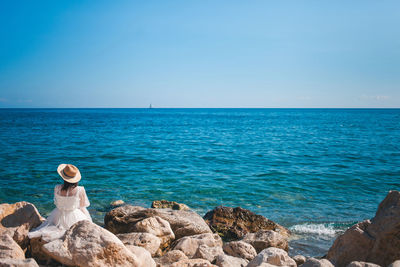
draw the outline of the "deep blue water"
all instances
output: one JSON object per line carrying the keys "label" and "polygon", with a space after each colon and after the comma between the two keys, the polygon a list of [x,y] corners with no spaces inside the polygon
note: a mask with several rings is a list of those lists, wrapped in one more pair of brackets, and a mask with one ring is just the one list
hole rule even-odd
{"label": "deep blue water", "polygon": [[153,199],[167,199],[185,203],[201,214],[219,205],[239,206],[252,210],[292,229],[298,235],[291,243],[291,253],[301,253],[311,255],[320,255],[326,252],[335,236],[354,222],[373,217],[378,204],[386,195],[388,190],[400,190],[400,109],[0,109],[0,202],[10,203],[24,200],[34,203],[43,215],[47,215],[54,207],[52,194],[54,185],[62,181],[55,170],[60,163],[70,163],[78,166],[82,173],[83,178],[80,184],[85,186],[91,203],[89,210],[97,223],[101,223],[111,201],[121,199],[134,205],[149,206]]}

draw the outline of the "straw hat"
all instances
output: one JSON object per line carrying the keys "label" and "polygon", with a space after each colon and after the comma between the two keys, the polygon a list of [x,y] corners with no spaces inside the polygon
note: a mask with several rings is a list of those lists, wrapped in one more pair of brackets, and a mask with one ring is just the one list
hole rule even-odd
{"label": "straw hat", "polygon": [[81,175],[79,169],[75,166],[71,164],[60,164],[57,169],[58,174],[63,178],[63,180],[69,183],[76,183],[80,181],[81,179]]}

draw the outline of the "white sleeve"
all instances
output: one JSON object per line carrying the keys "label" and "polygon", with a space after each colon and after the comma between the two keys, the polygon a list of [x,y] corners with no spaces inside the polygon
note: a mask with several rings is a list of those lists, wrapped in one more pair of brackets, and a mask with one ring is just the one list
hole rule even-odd
{"label": "white sleeve", "polygon": [[60,185],[56,185],[54,189],[54,204],[57,205],[57,202],[56,195],[60,193],[59,192],[61,187]]}
{"label": "white sleeve", "polygon": [[90,203],[86,194],[86,192],[84,188],[85,187],[81,187],[79,192],[80,198],[80,207],[86,207],[90,206]]}

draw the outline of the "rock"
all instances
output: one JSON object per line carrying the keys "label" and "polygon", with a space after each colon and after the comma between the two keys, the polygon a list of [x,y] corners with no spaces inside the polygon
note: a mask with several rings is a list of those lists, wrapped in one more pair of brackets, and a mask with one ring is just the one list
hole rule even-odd
{"label": "rock", "polygon": [[208,261],[203,259],[183,259],[185,260],[181,260],[170,265],[170,267],[217,267],[217,266],[212,264]]}
{"label": "rock", "polygon": [[124,205],[126,203],[122,200],[114,200],[116,201],[112,201],[110,204],[111,207],[116,207]]}
{"label": "rock", "polygon": [[282,249],[273,247],[269,248],[265,249],[258,254],[252,261],[251,260],[247,266],[248,267],[257,267],[261,265],[263,263],[267,263],[278,266],[285,266],[296,267],[297,265],[295,261],[289,257],[286,251]]}
{"label": "rock", "polygon": [[8,234],[24,249],[29,245],[29,239],[27,235],[30,230],[40,225],[44,219],[41,216],[36,208],[33,204],[24,201],[22,202],[18,202],[14,204],[0,204],[0,234]]}
{"label": "rock", "polygon": [[201,234],[197,235],[189,236],[184,237],[176,241],[176,243],[173,247],[173,249],[180,250],[184,252],[189,258],[193,257],[197,250],[201,245],[205,245],[209,247],[215,247],[217,246],[222,247],[222,241],[218,234],[204,233],[206,234]]}
{"label": "rock", "polygon": [[372,248],[374,243],[374,239],[367,232],[367,227],[372,223],[368,220],[361,222],[356,224],[350,228],[342,235],[337,238],[332,246],[328,252],[327,257],[333,264],[341,266],[345,266],[352,261],[357,260],[366,260],[368,253]]}
{"label": "rock", "polygon": [[116,234],[121,233],[126,233],[134,231],[134,225],[138,222],[144,219],[156,216],[160,217],[165,220],[168,221],[175,235],[176,239],[187,236],[205,233],[211,233],[210,229],[203,219],[196,213],[192,211],[165,209],[147,209],[130,205],[126,205],[114,209],[107,213],[104,219],[106,229]]}
{"label": "rock", "polygon": [[151,255],[147,250],[141,247],[128,245],[130,246],[126,246],[133,254],[137,256],[138,259],[141,264],[140,266],[151,267],[156,267],[156,264]]}
{"label": "rock", "polygon": [[48,243],[43,245],[43,251],[52,258],[61,263],[66,265],[73,266],[143,266],[138,257],[125,247],[121,241],[113,234],[99,226],[87,220],[83,220],[76,223],[69,229],[61,239],[57,239]]}
{"label": "rock", "polygon": [[0,261],[0,267],[39,267],[39,266],[33,258],[25,259],[9,259],[11,258],[5,259],[1,258]]}
{"label": "rock", "polygon": [[149,233],[127,233],[123,234],[118,234],[117,237],[123,242],[125,246],[137,246],[142,247],[149,251],[152,256],[160,256],[161,254],[160,246],[161,242],[161,239],[154,235]]}
{"label": "rock", "polygon": [[373,263],[363,262],[358,261],[354,261],[352,262],[346,266],[349,267],[379,267],[381,266]]}
{"label": "rock", "polygon": [[343,234],[337,238],[328,252],[327,257],[335,266],[345,266],[353,261],[360,261],[374,263],[382,266],[386,266],[390,264],[394,261],[400,259],[400,191],[390,191],[384,200],[380,204],[374,218],[371,221],[367,220],[359,223],[351,227]]}
{"label": "rock", "polygon": [[326,259],[323,259],[319,260],[314,258],[310,258],[306,260],[306,262],[301,266],[304,267],[334,267],[330,261]]}
{"label": "rock", "polygon": [[152,202],[151,208],[155,208],[160,209],[169,208],[175,210],[190,210],[190,209],[187,205],[180,203],[175,202],[173,201],[161,200],[157,200]]}
{"label": "rock", "polygon": [[272,230],[262,230],[255,233],[250,233],[246,234],[242,240],[243,241],[250,244],[256,249],[257,253],[261,252],[264,249],[270,247],[275,247],[283,249],[287,251],[288,251],[288,239],[280,234]]}
{"label": "rock", "polygon": [[168,247],[171,241],[175,239],[175,235],[170,226],[169,222],[157,216],[147,218],[140,221],[136,223],[133,227],[134,232],[143,232],[150,233],[158,237],[161,241],[162,249]]}
{"label": "rock", "polygon": [[248,260],[223,254],[216,257],[216,259],[215,264],[220,267],[246,267],[248,263]]}
{"label": "rock", "polygon": [[400,267],[400,260],[397,260],[395,261],[388,266],[389,267]]}
{"label": "rock", "polygon": [[168,266],[173,263],[177,262],[181,260],[185,260],[189,258],[181,251],[179,250],[171,250],[164,255],[155,261],[157,261],[157,266]]}
{"label": "rock", "polygon": [[224,252],[221,246],[210,247],[206,245],[200,245],[195,253],[192,258],[199,258],[207,260],[210,262],[214,262],[217,256],[222,255],[224,255]]}
{"label": "rock", "polygon": [[245,242],[241,241],[234,241],[226,243],[223,245],[223,249],[225,253],[231,256],[242,258],[250,261],[251,260],[257,255],[255,248],[251,245]]}
{"label": "rock", "polygon": [[229,241],[241,239],[243,237],[247,234],[257,232],[261,230],[273,230],[279,233],[284,237],[288,237],[290,234],[289,230],[278,224],[260,215],[258,215],[250,211],[239,207],[235,208],[220,206],[211,211],[207,212],[204,218],[206,222],[214,232],[218,232],[224,241]]}
{"label": "rock", "polygon": [[43,245],[49,242],[40,237],[36,238],[34,238],[30,239],[30,243],[28,247],[29,255],[34,258],[37,262],[42,263],[46,263],[51,261],[53,259],[47,255],[43,250]]}
{"label": "rock", "polygon": [[306,261],[306,257],[301,255],[297,255],[293,257],[293,259],[296,263],[298,266],[299,266],[305,263]]}
{"label": "rock", "polygon": [[0,234],[0,258],[6,258],[21,259],[25,259],[25,254],[23,250],[21,248],[13,239],[10,235],[6,234],[2,234],[1,236]]}

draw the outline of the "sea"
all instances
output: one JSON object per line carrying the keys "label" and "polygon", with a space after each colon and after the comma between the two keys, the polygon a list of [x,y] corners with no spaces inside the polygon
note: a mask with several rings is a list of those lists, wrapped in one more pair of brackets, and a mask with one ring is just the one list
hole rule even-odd
{"label": "sea", "polygon": [[144,109],[0,109],[0,203],[32,202],[45,217],[53,210],[53,187],[63,182],[55,170],[60,163],[76,164],[82,174],[80,185],[84,186],[91,203],[89,210],[95,222],[102,225],[105,213],[111,209],[110,202],[121,199],[129,204],[150,207],[152,201],[163,199],[185,203],[202,216],[217,206],[242,207],[264,216],[290,229],[293,234],[290,241],[289,255],[324,256],[336,237],[356,222],[374,217],[378,205],[390,190],[400,190],[400,109],[175,109],[148,108]]}

